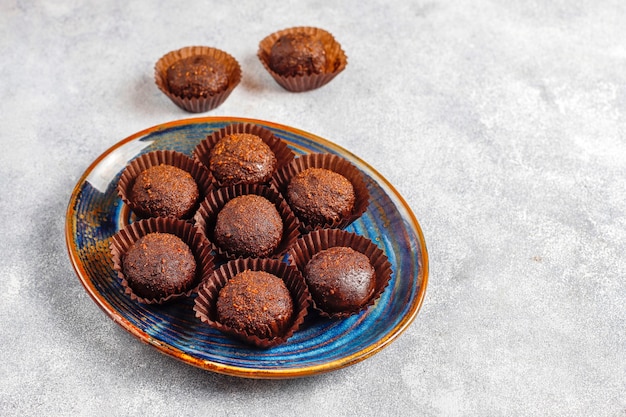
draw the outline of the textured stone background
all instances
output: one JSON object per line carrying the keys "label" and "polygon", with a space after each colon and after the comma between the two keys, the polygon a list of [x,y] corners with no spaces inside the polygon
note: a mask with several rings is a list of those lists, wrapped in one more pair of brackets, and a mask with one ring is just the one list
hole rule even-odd
{"label": "textured stone background", "polygon": [[[626,3],[621,0],[454,0],[377,2],[373,0],[255,2],[102,0],[98,2],[3,0],[0,4],[0,324],[0,416],[108,415],[266,415],[575,416],[626,416]],[[332,140],[355,153],[382,173],[407,200],[424,230],[430,257],[430,280],[425,303],[411,327],[387,348],[362,363],[329,374],[291,381],[246,380],[210,373],[176,361],[143,344],[106,317],[84,291],[69,263],[64,242],[64,215],[72,188],[89,163],[120,139],[155,124],[193,116],[175,107],[153,84],[153,65],[163,53],[196,43],[223,48],[239,60],[245,78],[224,105],[206,114],[258,118],[296,127]],[[315,25],[333,32],[349,56],[348,69],[325,88],[302,94],[288,93],[276,85],[255,57],[259,40],[271,32],[296,25]]]}

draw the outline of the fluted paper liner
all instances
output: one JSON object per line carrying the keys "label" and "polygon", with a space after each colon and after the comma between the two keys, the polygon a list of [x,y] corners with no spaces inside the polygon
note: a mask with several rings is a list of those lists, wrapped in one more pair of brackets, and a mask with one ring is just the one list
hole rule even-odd
{"label": "fluted paper liner", "polygon": [[[205,280],[212,274],[214,266],[214,259],[211,253],[211,246],[204,236],[191,224],[182,220],[170,218],[150,218],[135,222],[118,231],[112,237],[109,245],[113,263],[113,268],[117,273],[125,292],[131,299],[144,304],[164,304],[183,297],[189,297],[199,286]],[[138,296],[129,285],[123,270],[123,258],[132,245],[143,236],[155,232],[162,233],[169,233],[175,235],[188,245],[194,256],[196,263],[196,275],[193,284],[183,292],[172,294],[159,299],[149,299]]]}
{"label": "fluted paper liner", "polygon": [[318,224],[313,224],[308,222],[304,219],[300,218],[301,226],[301,231],[306,232],[323,228],[344,228],[360,217],[367,210],[370,195],[365,182],[364,175],[357,167],[347,160],[337,155],[331,154],[306,154],[295,159],[288,165],[277,171],[272,179],[272,184],[284,196],[288,203],[287,192],[288,185],[293,177],[303,171],[309,168],[323,168],[342,175],[352,183],[355,194],[355,202],[351,215],[332,223]]}
{"label": "fluted paper liner", "polygon": [[151,167],[163,164],[173,166],[181,169],[189,173],[195,181],[198,187],[199,193],[199,197],[195,207],[183,218],[188,219],[192,218],[200,203],[214,188],[211,179],[210,174],[206,168],[193,159],[182,153],[176,151],[166,150],[157,150],[142,155],[130,161],[122,173],[118,182],[117,190],[120,197],[138,217],[143,218],[152,217],[152,216],[130,200],[129,196],[136,178],[145,170]]}
{"label": "fluted paper liner", "polygon": [[[265,37],[260,43],[257,55],[262,64],[276,82],[288,91],[297,92],[302,92],[316,89],[323,86],[328,83],[347,67],[347,56],[332,34],[322,29],[313,27],[293,27],[276,32]],[[320,41],[324,47],[326,58],[326,65],[324,73],[298,76],[284,76],[273,71],[269,65],[271,49],[277,40],[282,36],[291,33],[305,33]]]}
{"label": "fluted paper liner", "polygon": [[323,229],[314,231],[299,238],[289,252],[289,262],[298,268],[306,280],[305,271],[306,266],[315,254],[332,247],[349,247],[367,256],[375,270],[376,280],[375,288],[368,301],[358,309],[350,311],[330,312],[325,311],[316,304],[312,295],[312,307],[323,317],[335,319],[345,318],[358,313],[372,306],[385,290],[390,280],[392,272],[391,265],[383,251],[369,239],[354,233],[336,229]]}
{"label": "fluted paper liner", "polygon": [[[205,46],[188,46],[168,53],[159,59],[155,65],[155,82],[159,89],[173,102],[178,106],[186,111],[195,113],[206,112],[215,108],[222,104],[228,97],[241,80],[241,69],[239,64],[236,59],[226,52],[219,49]],[[228,75],[228,84],[226,88],[220,92],[206,97],[188,97],[178,96],[170,92],[167,76],[167,69],[174,63],[182,59],[198,55],[206,56],[215,60],[223,65]]]}
{"label": "fluted paper liner", "polygon": [[[310,294],[302,276],[298,269],[281,261],[269,259],[249,258],[243,258],[230,261],[214,271],[207,281],[199,288],[198,295],[195,300],[194,310],[198,318],[209,326],[230,336],[237,338],[246,343],[261,348],[269,348],[283,343],[288,339],[300,328],[307,314],[310,301]],[[280,334],[270,338],[261,338],[222,324],[218,320],[216,307],[220,289],[225,285],[230,278],[245,270],[264,271],[283,279],[291,295],[294,308],[291,325],[284,334]]]}
{"label": "fluted paper liner", "polygon": [[[224,137],[232,134],[241,133],[245,133],[258,136],[271,150],[274,154],[276,161],[275,172],[292,161],[295,156],[294,152],[288,148],[285,142],[275,136],[270,130],[258,125],[250,123],[237,123],[229,125],[214,132],[198,144],[193,151],[194,158],[207,168],[210,172],[210,164],[209,162],[211,149]],[[222,184],[213,176],[211,176],[213,181],[216,186],[223,186],[226,184]]]}
{"label": "fluted paper liner", "polygon": [[300,235],[299,230],[300,223],[281,194],[274,189],[263,185],[247,184],[216,189],[204,199],[194,217],[195,225],[200,231],[211,243],[216,255],[221,258],[230,259],[241,257],[236,254],[228,251],[222,248],[215,243],[214,234],[214,230],[218,214],[227,202],[241,195],[254,194],[264,197],[276,206],[277,210],[283,221],[283,234],[282,239],[278,246],[272,253],[264,258],[276,258],[285,254]]}

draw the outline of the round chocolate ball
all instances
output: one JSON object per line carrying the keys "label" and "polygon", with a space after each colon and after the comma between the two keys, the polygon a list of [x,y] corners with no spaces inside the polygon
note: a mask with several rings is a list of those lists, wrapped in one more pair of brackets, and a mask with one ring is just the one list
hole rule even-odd
{"label": "round chocolate ball", "polygon": [[300,76],[305,75],[318,74],[323,72],[326,64],[326,55],[322,42],[305,33],[292,33],[284,35],[277,39],[270,51],[269,61],[269,65],[272,70],[277,73],[284,76]]}
{"label": "round chocolate ball", "polygon": [[290,181],[287,190],[287,200],[296,215],[306,223],[313,225],[331,224],[341,220],[351,215],[355,202],[355,192],[352,183],[341,174],[322,168],[309,168],[294,176]]}
{"label": "round chocolate ball", "polygon": [[283,280],[272,274],[262,271],[244,270],[230,279],[219,292],[217,303],[217,316],[219,322],[236,330],[263,338],[269,338],[282,335],[287,329],[291,323],[294,310],[293,302],[290,293]]}
{"label": "round chocolate ball", "polygon": [[229,81],[228,75],[224,66],[212,58],[207,56],[199,55],[184,58],[172,64],[167,70],[166,76],[168,85],[170,92],[180,97],[192,98],[212,96],[226,89],[228,85]]}
{"label": "round chocolate ball", "polygon": [[312,296],[318,308],[329,313],[353,311],[358,309],[367,303],[375,290],[376,280],[375,270],[367,256],[351,248],[345,247],[331,247],[314,255],[305,267],[305,278]]}
{"label": "round chocolate ball", "polygon": [[199,198],[199,189],[193,177],[185,170],[170,165],[162,164],[147,168],[135,180],[128,197],[136,206],[134,209],[140,217],[170,217],[181,218],[189,216],[194,210]]}
{"label": "round chocolate ball", "polygon": [[251,184],[268,182],[276,167],[277,160],[270,147],[258,136],[246,133],[234,133],[221,138],[213,147],[209,154],[209,167],[214,177],[219,181],[222,186],[227,186],[241,184]]}
{"label": "round chocolate ball", "polygon": [[214,230],[214,239],[218,246],[225,251],[243,257],[264,257],[270,255],[279,245],[282,239],[283,229],[283,224],[281,216],[273,203],[261,196],[253,194],[249,194],[236,197],[226,203],[218,213]]}
{"label": "round chocolate ball", "polygon": [[131,246],[123,257],[122,269],[129,286],[138,296],[148,299],[159,299],[174,294],[179,294],[189,289],[194,282],[196,271],[196,262],[193,254],[188,245],[175,235],[167,233],[149,233],[138,240]]}

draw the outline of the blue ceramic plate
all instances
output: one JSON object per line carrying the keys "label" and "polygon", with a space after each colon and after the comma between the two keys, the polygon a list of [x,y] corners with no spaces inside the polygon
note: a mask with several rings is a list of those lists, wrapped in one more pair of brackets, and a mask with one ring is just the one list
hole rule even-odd
{"label": "blue ceramic plate", "polygon": [[[70,258],[80,281],[94,301],[117,323],[136,337],[163,352],[189,364],[215,372],[250,378],[293,378],[326,372],[349,366],[373,355],[389,344],[411,324],[420,309],[427,285],[428,265],[426,246],[419,224],[404,200],[382,176],[358,157],[327,140],[299,130],[274,123],[251,119],[211,117],[182,120],[156,126],[130,136],[109,149],[88,167],[73,191],[66,216],[66,242]],[[393,272],[389,285],[375,305],[358,315],[338,321],[329,321],[311,315],[299,331],[283,345],[266,350],[252,348],[227,337],[203,324],[193,314],[193,298],[165,306],[140,305],[126,296],[113,269],[109,249],[110,237],[131,221],[130,212],[117,195],[116,187],[119,176],[129,161],[144,153],[161,149],[175,150],[191,155],[195,146],[209,134],[231,123],[254,123],[271,130],[298,155],[308,153],[333,153],[348,159],[365,173],[371,201],[366,213],[346,229],[372,239],[388,256]]]}

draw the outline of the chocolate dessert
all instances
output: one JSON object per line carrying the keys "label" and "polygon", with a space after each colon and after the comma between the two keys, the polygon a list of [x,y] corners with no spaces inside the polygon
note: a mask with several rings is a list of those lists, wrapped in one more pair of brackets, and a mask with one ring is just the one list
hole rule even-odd
{"label": "chocolate dessert", "polygon": [[299,76],[323,73],[326,65],[326,55],[324,47],[321,41],[308,34],[307,33],[288,33],[278,38],[271,49],[269,59],[269,65],[272,70],[283,76]]}
{"label": "chocolate dessert", "polygon": [[286,198],[292,209],[299,218],[306,223],[314,225],[333,224],[351,215],[355,202],[355,194],[353,184],[342,175],[323,168],[309,168],[294,176],[288,184]]}
{"label": "chocolate dessert", "polygon": [[375,270],[366,255],[347,247],[332,247],[315,254],[307,264],[305,268],[304,276],[317,307],[329,313],[350,311],[357,310],[368,302],[374,292],[376,284],[376,277]]}
{"label": "chocolate dessert", "polygon": [[160,164],[149,168],[141,172],[135,181],[128,196],[129,200],[135,205],[134,211],[141,217],[169,217],[182,218],[190,216],[193,212],[199,199],[199,189],[193,177],[185,170],[170,165]]}
{"label": "chocolate dessert", "polygon": [[177,96],[187,98],[212,96],[225,90],[228,86],[229,82],[228,73],[223,64],[208,56],[199,55],[184,58],[170,65],[166,74],[167,82],[170,92]]}
{"label": "chocolate dessert", "polygon": [[122,262],[123,272],[129,286],[138,296],[148,299],[158,299],[186,291],[194,283],[196,271],[196,262],[193,254],[188,245],[175,235],[167,233],[149,233],[138,240],[130,247],[124,256]]}
{"label": "chocolate dessert", "polygon": [[209,156],[209,167],[216,180],[223,186],[242,184],[266,183],[275,171],[277,160],[269,146],[258,136],[246,133],[233,133],[220,139],[211,150]]}
{"label": "chocolate dessert", "polygon": [[290,292],[281,278],[267,272],[246,270],[231,278],[219,292],[217,303],[217,317],[219,322],[238,331],[264,338],[270,338],[282,335],[291,324],[294,311],[294,307]]}
{"label": "chocolate dessert", "polygon": [[213,236],[216,243],[222,250],[244,257],[264,257],[270,255],[280,244],[283,234],[283,221],[275,205],[265,198],[255,194],[248,194],[236,197],[226,203],[217,215]]}

